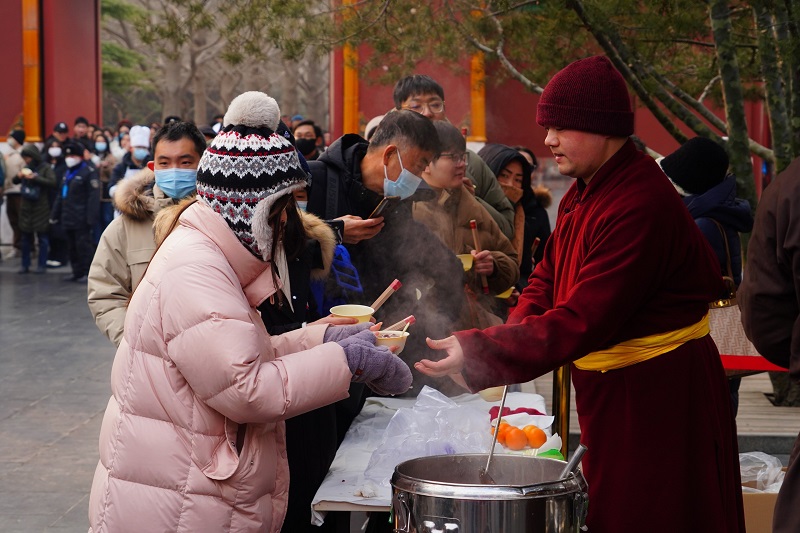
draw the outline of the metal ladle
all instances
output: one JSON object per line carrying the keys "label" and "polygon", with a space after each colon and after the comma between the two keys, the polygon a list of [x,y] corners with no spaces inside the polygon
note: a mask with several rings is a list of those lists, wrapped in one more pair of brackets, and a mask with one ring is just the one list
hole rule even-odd
{"label": "metal ladle", "polygon": [[496,484],[493,478],[488,474],[497,440],[505,402],[508,390],[508,386],[506,384],[503,389],[498,416],[493,435],[492,443],[485,468],[481,469],[479,475],[481,483],[486,484]]}
{"label": "metal ladle", "polygon": [[579,444],[568,463],[566,464],[559,477],[559,480],[563,480],[567,478],[571,474],[574,472],[582,457],[588,448],[584,444]]}

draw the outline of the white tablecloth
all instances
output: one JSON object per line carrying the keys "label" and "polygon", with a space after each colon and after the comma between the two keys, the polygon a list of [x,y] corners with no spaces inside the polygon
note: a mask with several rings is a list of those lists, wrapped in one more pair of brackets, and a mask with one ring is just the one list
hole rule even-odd
{"label": "white tablecloth", "polygon": [[[318,490],[312,503],[315,524],[319,525],[324,521],[324,511],[389,511],[391,504],[391,487],[375,484],[365,478],[364,473],[375,450],[381,443],[385,431],[396,411],[401,408],[412,408],[416,402],[417,398],[369,398],[352,424],[337,452],[328,474]],[[536,394],[516,392],[507,394],[506,407],[513,409],[520,407],[531,407],[545,414],[546,410],[544,398]],[[479,395],[466,394],[450,399],[461,405],[468,405],[486,411],[501,402],[486,402]],[[356,496],[356,492],[369,492],[374,491],[373,497]],[[498,446],[496,453],[504,451]]]}

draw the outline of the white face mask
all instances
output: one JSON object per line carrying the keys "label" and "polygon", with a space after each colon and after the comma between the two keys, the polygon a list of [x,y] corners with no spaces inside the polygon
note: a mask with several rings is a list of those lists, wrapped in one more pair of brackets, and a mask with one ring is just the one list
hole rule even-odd
{"label": "white face mask", "polygon": [[66,157],[65,160],[67,167],[72,168],[78,165],[82,162],[82,158],[78,157],[70,156],[71,157]]}
{"label": "white face mask", "polygon": [[61,156],[62,154],[62,148],[60,147],[50,147],[48,150],[48,154],[53,158],[57,158]]}

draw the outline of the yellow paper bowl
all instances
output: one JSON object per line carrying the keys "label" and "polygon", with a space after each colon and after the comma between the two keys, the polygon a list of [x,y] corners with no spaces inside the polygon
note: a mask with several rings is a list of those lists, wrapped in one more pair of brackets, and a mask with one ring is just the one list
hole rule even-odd
{"label": "yellow paper bowl", "polygon": [[501,401],[503,389],[502,385],[497,387],[493,387],[479,391],[478,393],[483,400],[489,402]]}
{"label": "yellow paper bowl", "polygon": [[348,304],[331,307],[330,311],[334,316],[350,318],[355,318],[359,323],[368,322],[374,312],[374,309],[370,307],[361,305]]}
{"label": "yellow paper bowl", "polygon": [[397,354],[401,353],[410,334],[409,332],[395,331],[376,331],[377,344],[381,346],[385,346],[390,348],[397,345],[398,349],[393,353]]}
{"label": "yellow paper bowl", "polygon": [[463,267],[464,271],[468,271],[472,268],[473,264],[474,257],[470,254],[458,254],[457,257],[461,260]]}
{"label": "yellow paper bowl", "polygon": [[503,299],[510,297],[513,291],[514,287],[512,285],[512,287],[503,292],[496,295],[496,298]]}

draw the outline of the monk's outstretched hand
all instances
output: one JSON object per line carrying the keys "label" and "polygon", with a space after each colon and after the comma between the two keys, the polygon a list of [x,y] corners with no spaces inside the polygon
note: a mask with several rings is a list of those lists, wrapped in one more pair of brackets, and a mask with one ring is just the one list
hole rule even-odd
{"label": "monk's outstretched hand", "polygon": [[442,359],[435,361],[424,359],[414,364],[415,368],[423,374],[433,377],[439,377],[448,376],[457,384],[468,390],[469,388],[461,373],[464,366],[464,354],[459,342],[454,335],[444,339],[434,340],[427,338],[426,341],[430,349],[446,351],[446,356]]}

